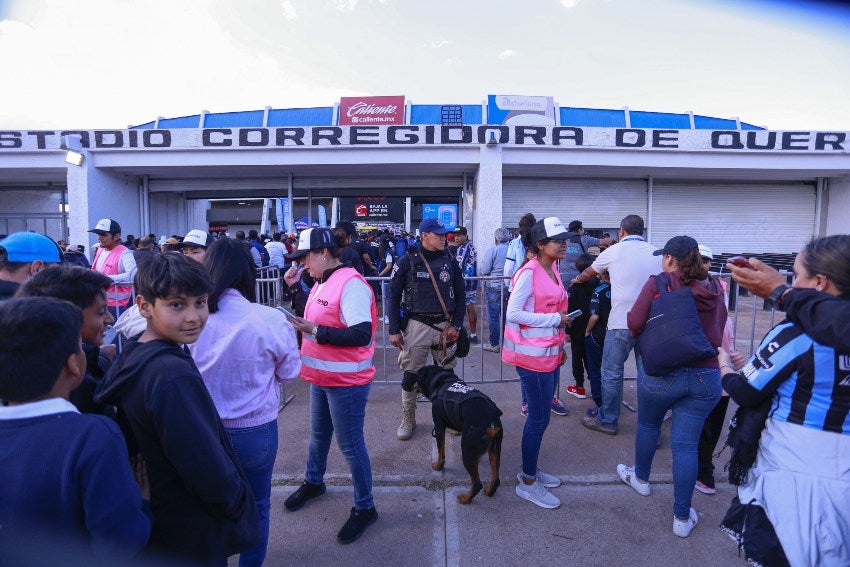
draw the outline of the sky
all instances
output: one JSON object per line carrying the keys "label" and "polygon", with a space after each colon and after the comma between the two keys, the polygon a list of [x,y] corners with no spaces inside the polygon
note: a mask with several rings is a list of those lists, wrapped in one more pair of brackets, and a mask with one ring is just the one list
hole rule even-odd
{"label": "sky", "polygon": [[552,96],[560,106],[682,112],[740,120],[775,130],[850,130],[850,8],[839,2],[758,0],[29,0],[0,0],[0,129],[124,128],[163,117],[259,109],[331,106],[343,95],[404,95],[414,104],[477,104],[491,94]]}

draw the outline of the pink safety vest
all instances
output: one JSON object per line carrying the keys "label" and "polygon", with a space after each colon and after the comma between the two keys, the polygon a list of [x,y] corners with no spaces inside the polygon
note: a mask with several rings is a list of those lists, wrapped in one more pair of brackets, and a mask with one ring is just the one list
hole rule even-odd
{"label": "pink safety vest", "polygon": [[[301,376],[308,382],[321,386],[328,386],[332,387],[361,385],[369,383],[375,374],[373,359],[375,347],[374,338],[369,345],[361,347],[344,347],[317,343],[313,335],[303,334],[301,354],[302,363]],[[310,292],[305,309],[304,318],[318,325],[340,328],[346,327],[340,319],[342,293],[345,285],[352,279],[358,279],[368,286],[364,278],[353,268],[345,267],[337,270],[321,285],[315,285]],[[374,336],[377,325],[377,313],[375,297],[371,293],[371,304],[372,336]]]}
{"label": "pink safety vest", "polygon": [[[506,363],[539,372],[551,372],[558,366],[566,334],[564,330],[554,327],[532,327],[506,321],[502,359]],[[554,313],[567,309],[568,299],[559,274],[555,271],[556,283],[539,263],[536,257],[521,267],[513,276],[513,284],[522,272],[528,270],[532,271],[533,296],[523,309],[536,313]]]}
{"label": "pink safety vest", "polygon": [[[126,307],[133,294],[133,287],[130,285],[113,285],[109,287],[107,294],[107,305],[110,307],[115,307],[116,303],[122,307]],[[117,245],[112,250],[108,251],[108,255],[104,264],[99,271],[106,275],[117,275],[121,254],[129,249],[122,245]],[[106,250],[99,247],[96,252],[94,263],[96,267],[100,255]]]}

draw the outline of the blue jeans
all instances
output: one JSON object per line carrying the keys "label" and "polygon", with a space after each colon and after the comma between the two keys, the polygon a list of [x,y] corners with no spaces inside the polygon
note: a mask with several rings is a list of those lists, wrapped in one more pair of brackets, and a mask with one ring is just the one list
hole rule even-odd
{"label": "blue jeans", "polygon": [[260,544],[240,554],[239,563],[240,567],[261,566],[266,556],[269,533],[270,501],[271,479],[278,448],[278,424],[276,419],[270,422],[255,427],[226,429],[237,457],[251,487],[257,505],[261,538]]}
{"label": "blue jeans", "polygon": [[591,334],[584,337],[585,343],[585,352],[587,364],[587,375],[591,390],[591,396],[597,408],[602,405],[601,365],[602,364],[603,346],[598,344]]}
{"label": "blue jeans", "polygon": [[539,372],[517,367],[516,368],[524,391],[527,396],[528,414],[523,431],[521,444],[522,458],[522,469],[525,476],[534,478],[537,474],[539,453],[543,435],[550,421],[550,412],[555,376],[559,371],[559,366],[555,371],[547,372]]}
{"label": "blue jeans", "polygon": [[370,389],[370,384],[358,386],[330,387],[318,386],[314,384],[310,385],[311,406],[311,433],[305,477],[308,483],[319,484],[323,482],[327,466],[327,458],[334,433],[340,450],[348,462],[354,489],[355,508],[359,510],[369,509],[373,507],[371,464],[365,443],[363,431],[366,405]]}
{"label": "blue jeans", "polygon": [[[628,329],[609,329],[606,334],[602,356],[601,383],[602,404],[596,419],[603,426],[617,429],[623,393],[623,386],[624,366],[629,354],[637,342]],[[638,373],[642,372],[639,355],[636,350],[635,353],[638,363]]]}
{"label": "blue jeans", "polygon": [[[552,398],[555,398],[556,391],[559,385],[560,370],[560,366],[554,370],[553,390]],[[528,405],[528,397],[526,392],[526,388],[522,380],[520,380],[521,396],[521,405]]]}
{"label": "blue jeans", "polygon": [[504,313],[507,302],[507,293],[503,293],[499,288],[495,288],[485,287],[487,303],[487,312],[489,328],[489,341],[491,346],[499,346],[502,327],[502,314]]}
{"label": "blue jeans", "polygon": [[671,446],[674,484],[674,515],[681,519],[688,518],[698,470],[698,448],[701,432],[706,419],[720,399],[722,389],[719,370],[710,368],[689,368],[685,367],[663,376],[638,375],[638,406],[635,448],[636,457],[635,474],[640,480],[648,480],[664,416],[667,410],[672,408]]}

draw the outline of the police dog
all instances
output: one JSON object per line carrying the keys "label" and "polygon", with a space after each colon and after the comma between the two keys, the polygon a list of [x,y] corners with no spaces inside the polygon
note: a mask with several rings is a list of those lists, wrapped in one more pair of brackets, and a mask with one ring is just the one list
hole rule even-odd
{"label": "police dog", "polygon": [[[462,504],[469,504],[478,492],[483,489],[485,495],[492,497],[500,484],[499,475],[500,460],[503,431],[500,419],[502,412],[489,397],[465,383],[451,371],[432,364],[417,371],[415,383],[419,390],[431,400],[434,426],[432,434],[437,441],[438,457],[432,464],[432,470],[442,470],[445,463],[445,435],[447,427],[461,432],[462,461],[470,476],[471,486],[469,491],[458,495],[457,499]],[[480,457],[488,452],[491,471],[491,482],[486,486],[482,486],[478,468]]]}

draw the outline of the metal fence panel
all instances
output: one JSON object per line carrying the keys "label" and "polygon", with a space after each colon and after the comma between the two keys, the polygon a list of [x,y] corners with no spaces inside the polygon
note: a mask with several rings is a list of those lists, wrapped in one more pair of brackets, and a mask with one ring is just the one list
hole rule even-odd
{"label": "metal fence panel", "polygon": [[[764,300],[743,290],[726,274],[715,275],[727,284],[727,303],[735,334],[736,349],[746,356],[750,356],[760,341],[776,323],[784,318],[784,314],[776,311]],[[472,345],[468,356],[459,360],[455,370],[460,377],[471,383],[500,382],[511,382],[519,380],[513,367],[501,362],[501,352],[488,352],[483,348],[489,336],[486,293],[478,293],[474,307],[478,317],[479,344]],[[402,373],[398,365],[398,349],[389,343],[387,293],[391,277],[367,277],[367,281],[380,282],[381,293],[378,299],[379,319],[375,338],[376,348],[380,353],[375,358],[377,372],[374,380],[386,383],[401,383]],[[280,307],[284,299],[283,271],[275,266],[258,268],[256,288],[258,303],[274,307]],[[500,293],[500,351],[502,346],[505,317],[506,289],[502,285]],[[464,278],[477,283],[477,289],[483,292],[487,281],[508,280],[497,276],[479,277]],[[127,306],[116,310],[118,317],[132,307],[135,302],[130,302]],[[790,272],[780,272],[791,280]],[[107,293],[108,297],[115,298],[114,294]],[[468,317],[464,321],[468,328]]]}

